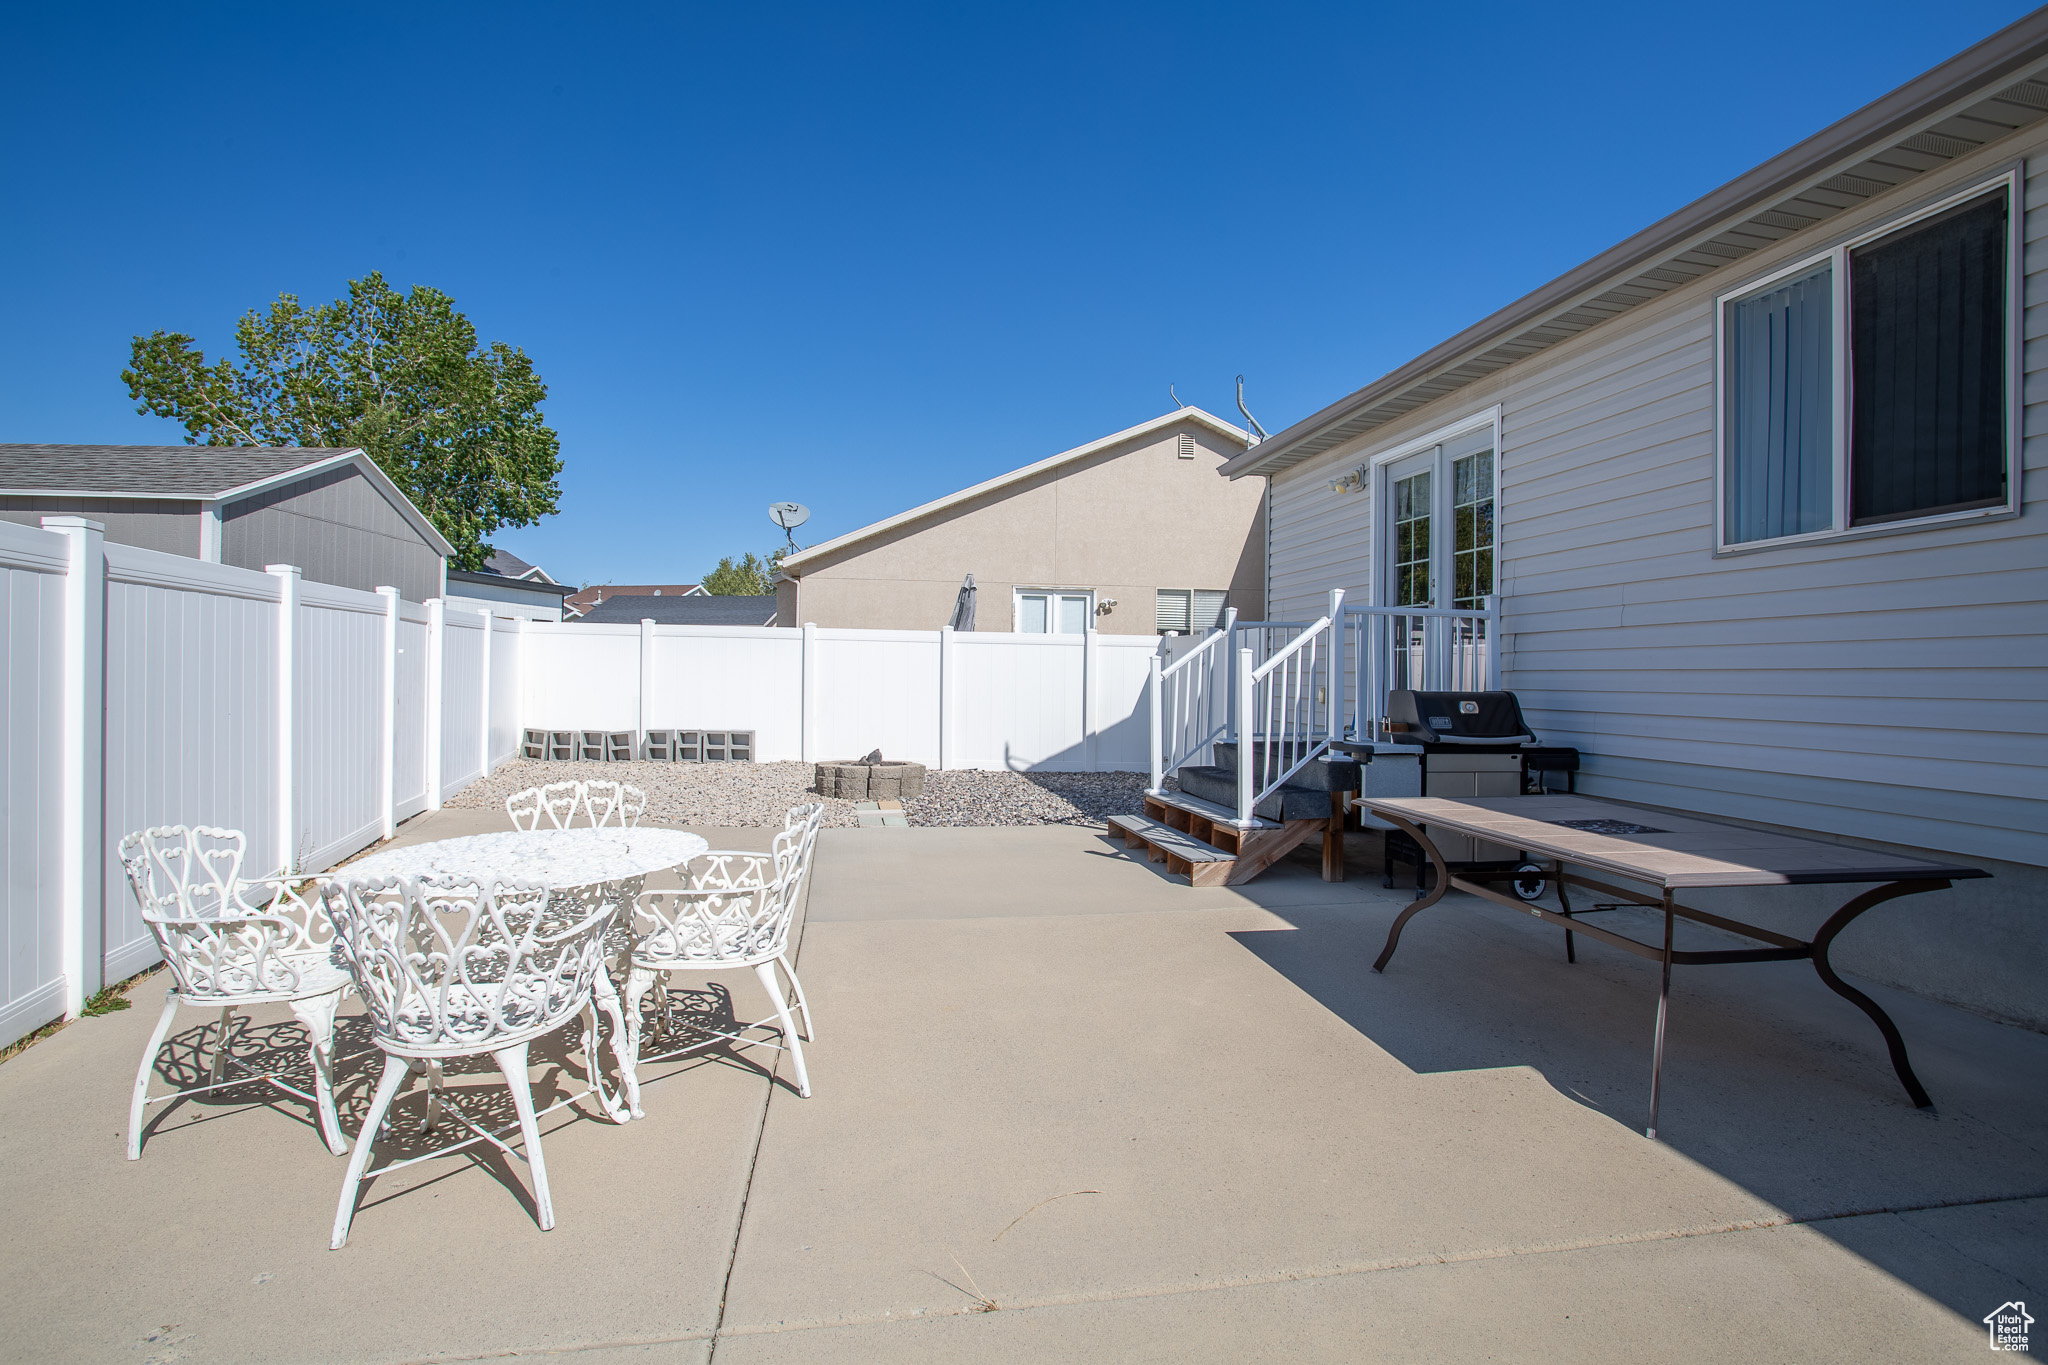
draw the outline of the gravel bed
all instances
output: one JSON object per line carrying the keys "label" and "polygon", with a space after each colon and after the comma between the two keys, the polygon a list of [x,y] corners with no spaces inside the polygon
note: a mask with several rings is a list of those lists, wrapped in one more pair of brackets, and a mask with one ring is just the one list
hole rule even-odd
{"label": "gravel bed", "polygon": [[[828,827],[857,826],[852,802],[818,797],[812,788],[814,765],[803,763],[571,763],[516,759],[445,802],[452,808],[502,808],[506,796],[528,787],[569,780],[618,780],[645,790],[649,803],[643,819],[652,823],[730,828],[780,826],[788,808],[823,799]],[[1141,812],[1145,775],[1137,773],[1021,773],[959,770],[928,772],[922,796],[904,802],[907,822],[914,826],[1019,826],[1064,824],[1102,824],[1112,814]]]}

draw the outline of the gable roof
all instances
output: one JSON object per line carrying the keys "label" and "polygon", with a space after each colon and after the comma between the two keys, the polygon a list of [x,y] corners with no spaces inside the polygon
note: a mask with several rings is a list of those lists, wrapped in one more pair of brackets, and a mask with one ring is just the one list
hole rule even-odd
{"label": "gable roof", "polygon": [[1250,439],[1247,432],[1199,408],[1190,405],[967,488],[787,556],[779,567],[786,575],[794,567],[799,569],[826,555],[923,518],[938,515],[978,497],[1018,484],[1061,466],[1095,455],[1113,446],[1164,430],[1188,419],[1242,445]]}
{"label": "gable roof", "polygon": [[665,624],[764,626],[773,625],[777,599],[772,595],[721,595],[657,596],[636,594],[609,598],[572,619],[593,623],[636,623],[644,618]]}
{"label": "gable roof", "polygon": [[554,581],[545,571],[504,550],[496,550],[485,560],[485,572],[513,579],[533,581],[553,585]]}
{"label": "gable roof", "polygon": [[1230,478],[1278,472],[1313,457],[1608,320],[2048,117],[2048,9],[2040,9],[1484,319],[1421,355],[1226,463],[1220,472]]}
{"label": "gable roof", "polygon": [[0,444],[0,496],[130,498],[213,503],[235,501],[343,464],[352,464],[392,502],[439,555],[452,555],[455,548],[361,448],[26,444]]}

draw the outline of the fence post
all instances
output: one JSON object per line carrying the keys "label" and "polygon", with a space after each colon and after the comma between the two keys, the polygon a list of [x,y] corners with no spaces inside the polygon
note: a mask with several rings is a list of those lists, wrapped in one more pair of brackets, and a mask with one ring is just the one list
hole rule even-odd
{"label": "fence post", "polygon": [[104,986],[104,868],[105,569],[103,523],[75,516],[41,517],[42,527],[66,537],[69,547],[63,588],[60,825],[64,855],[59,887],[61,968],[64,978],[64,1017],[79,1018],[86,1001]]}
{"label": "fence post", "polygon": [[1147,700],[1149,716],[1149,792],[1156,794],[1162,790],[1164,773],[1162,698],[1162,662],[1157,652],[1150,657],[1147,690]]}
{"label": "fence post", "polygon": [[1499,605],[1501,599],[1496,595],[1489,595],[1483,599],[1487,625],[1485,642],[1486,664],[1484,690],[1495,691],[1502,690],[1504,673],[1503,663],[1504,641]]}
{"label": "fence post", "polygon": [[479,728],[480,734],[480,771],[483,777],[488,777],[492,769],[491,741],[492,733],[492,716],[491,712],[493,689],[492,671],[494,663],[492,617],[489,608],[476,608],[482,622],[481,657],[481,684]]}
{"label": "fence post", "polygon": [[400,595],[397,587],[379,586],[374,591],[384,599],[381,692],[380,788],[381,792],[382,838],[389,839],[395,835],[396,815],[396,759],[397,649]]}
{"label": "fence post", "polygon": [[265,572],[279,578],[279,611],[277,628],[276,683],[276,761],[275,830],[281,852],[276,866],[286,874],[298,870],[297,825],[295,806],[295,686],[296,634],[302,570],[289,564],[265,565]]}
{"label": "fence post", "polygon": [[445,599],[435,598],[427,601],[426,648],[427,675],[425,689],[424,750],[428,810],[439,810],[442,806],[443,651],[444,647]]}
{"label": "fence post", "polygon": [[639,698],[635,758],[645,757],[646,745],[655,681],[654,653],[655,623],[652,618],[642,618],[639,623]]}
{"label": "fence post", "polygon": [[1097,632],[1091,619],[1083,634],[1082,722],[1083,730],[1083,751],[1086,771],[1095,772],[1100,770],[1096,695],[1099,663]]}
{"label": "fence post", "polygon": [[1253,649],[1242,648],[1237,651],[1235,669],[1233,735],[1237,742],[1236,763],[1238,825],[1249,826],[1254,802],[1254,766],[1257,738],[1255,716],[1253,675],[1255,668]]}
{"label": "fence post", "polygon": [[801,626],[800,697],[800,753],[802,761],[808,763],[816,762],[816,686],[818,631],[816,624],[807,622]]}
{"label": "fence post", "polygon": [[954,628],[949,625],[939,629],[938,730],[938,769],[947,770],[954,755],[954,745],[952,739],[953,708],[952,704],[955,634]]}

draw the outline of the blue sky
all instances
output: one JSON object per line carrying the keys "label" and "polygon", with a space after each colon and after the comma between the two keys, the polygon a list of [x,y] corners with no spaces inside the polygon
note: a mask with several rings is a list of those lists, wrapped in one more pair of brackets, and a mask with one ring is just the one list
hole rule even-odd
{"label": "blue sky", "polygon": [[325,301],[369,270],[448,291],[484,335],[525,348],[546,382],[566,461],[562,514],[495,540],[568,582],[691,580],[725,554],[780,543],[765,505],[788,498],[813,507],[809,544],[1165,411],[1169,381],[1185,400],[1234,417],[1231,376],[1244,371],[1252,411],[1275,432],[2027,12],[2016,3],[1793,3],[1716,6],[734,6],[11,6],[1,18],[0,213],[0,441],[176,442],[175,424],[136,414],[118,377],[133,333],[178,329],[221,352],[239,315],[286,292]]}

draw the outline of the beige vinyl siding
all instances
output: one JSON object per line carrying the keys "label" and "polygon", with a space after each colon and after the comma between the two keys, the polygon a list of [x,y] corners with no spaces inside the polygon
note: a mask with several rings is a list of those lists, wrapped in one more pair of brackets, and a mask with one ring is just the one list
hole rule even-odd
{"label": "beige vinyl siding", "polygon": [[1360,594],[1371,579],[1370,494],[1332,495],[1329,479],[1378,453],[1497,403],[1502,407],[1500,588],[1505,602],[1504,672],[1541,736],[1585,751],[1582,792],[2033,865],[2048,862],[2048,393],[2048,162],[2028,162],[2021,227],[2025,242],[2023,514],[2019,517],[1718,556],[1714,552],[1714,296],[1822,246],[1997,173],[2017,157],[2010,144],[1909,193],[1877,201],[1518,365],[1275,479],[1271,536],[1273,615],[1293,620],[1339,585]]}

